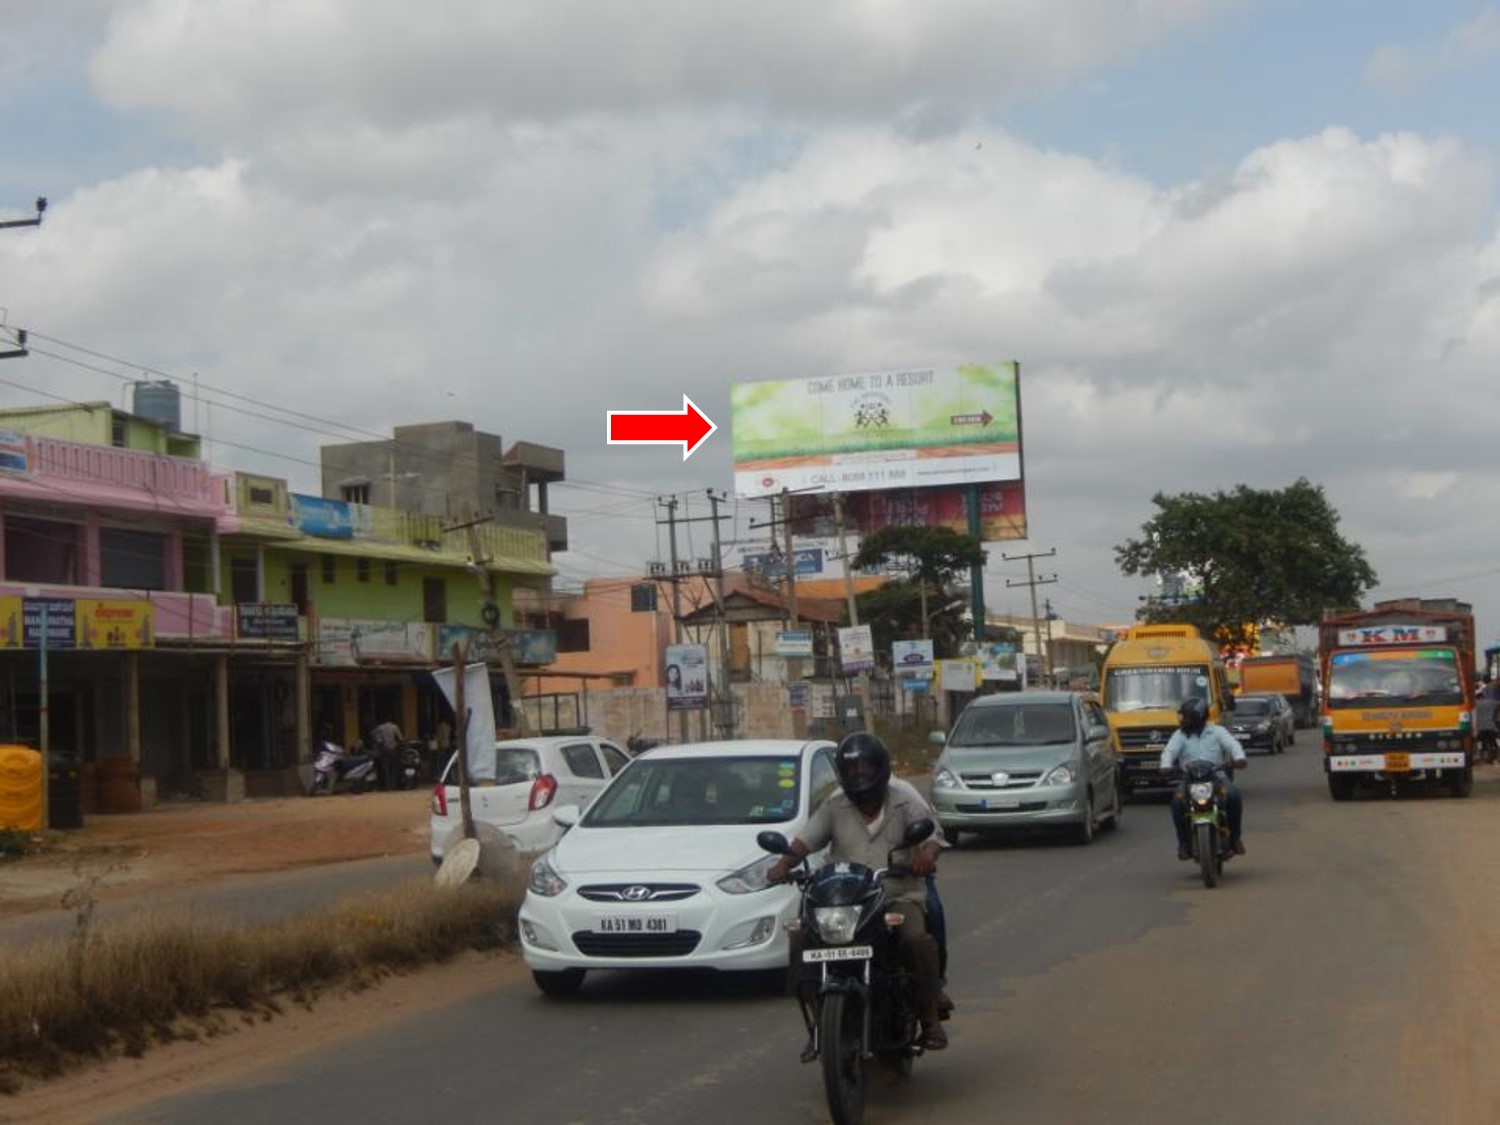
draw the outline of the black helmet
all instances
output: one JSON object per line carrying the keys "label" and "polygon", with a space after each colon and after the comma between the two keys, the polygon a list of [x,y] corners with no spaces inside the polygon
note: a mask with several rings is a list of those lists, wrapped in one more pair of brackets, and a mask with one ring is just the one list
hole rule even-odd
{"label": "black helmet", "polygon": [[887,748],[880,738],[869,732],[862,731],[850,734],[841,741],[835,755],[838,775],[842,789],[851,800],[860,801],[884,796],[891,776],[891,758]]}
{"label": "black helmet", "polygon": [[1178,709],[1180,727],[1186,734],[1196,734],[1201,732],[1205,727],[1208,717],[1208,709],[1204,700],[1196,696],[1185,699]]}

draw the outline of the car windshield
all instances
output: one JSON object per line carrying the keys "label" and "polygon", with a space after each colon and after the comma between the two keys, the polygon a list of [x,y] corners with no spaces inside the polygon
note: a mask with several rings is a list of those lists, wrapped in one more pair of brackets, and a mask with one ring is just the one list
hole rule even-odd
{"label": "car windshield", "polygon": [[1106,711],[1125,712],[1152,709],[1174,710],[1189,697],[1208,699],[1208,669],[1204,666],[1154,666],[1150,667],[1126,667],[1111,669],[1105,679],[1103,701]]}
{"label": "car windshield", "polygon": [[[528,747],[498,747],[475,755],[469,755],[470,783],[484,785],[531,784],[542,772],[539,756],[535,749]],[[456,753],[450,760],[443,780],[446,785],[459,785],[458,762]]]}
{"label": "car windshield", "polygon": [[580,823],[593,827],[764,824],[787,822],[798,814],[801,777],[800,761],[796,756],[768,757],[653,758],[645,756],[635,759],[629,769],[590,806]]}
{"label": "car windshield", "polygon": [[1271,702],[1263,699],[1253,699],[1242,697],[1235,701],[1234,716],[1238,718],[1256,717],[1266,715],[1271,712]]}
{"label": "car windshield", "polygon": [[1328,702],[1331,709],[1410,704],[1461,704],[1464,698],[1459,670],[1453,649],[1439,649],[1337,652],[1332,655]]}
{"label": "car windshield", "polygon": [[956,747],[1032,746],[1072,741],[1075,735],[1075,724],[1072,705],[1066,702],[971,707],[962,714],[947,744]]}

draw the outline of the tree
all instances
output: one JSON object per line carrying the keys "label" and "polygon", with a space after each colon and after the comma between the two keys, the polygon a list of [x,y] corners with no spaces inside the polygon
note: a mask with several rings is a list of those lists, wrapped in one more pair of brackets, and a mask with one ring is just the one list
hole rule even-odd
{"label": "tree", "polygon": [[[985,563],[987,555],[978,539],[946,527],[891,526],[865,536],[851,564],[860,569],[886,568],[904,576],[861,599],[861,620],[870,622],[877,646],[884,648],[895,638],[932,637],[937,655],[953,655],[963,634],[962,609],[945,596],[955,577]],[[935,597],[941,602],[936,610],[928,608]]]}
{"label": "tree", "polygon": [[1203,633],[1231,644],[1245,644],[1256,627],[1310,625],[1329,612],[1357,607],[1363,593],[1377,582],[1361,548],[1338,535],[1338,516],[1319,487],[1301,478],[1280,491],[1255,490],[1241,484],[1231,492],[1153,496],[1157,514],[1143,525],[1141,536],[1115,548],[1116,563],[1127,576],[1187,572],[1201,581],[1201,595],[1181,604],[1151,604],[1140,614],[1148,621],[1180,621],[1197,625]]}

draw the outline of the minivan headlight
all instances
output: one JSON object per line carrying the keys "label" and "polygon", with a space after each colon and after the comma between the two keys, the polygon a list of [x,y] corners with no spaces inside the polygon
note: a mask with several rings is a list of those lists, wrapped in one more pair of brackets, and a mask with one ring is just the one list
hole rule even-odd
{"label": "minivan headlight", "polygon": [[954,789],[961,788],[961,783],[958,777],[949,769],[945,766],[939,766],[934,773],[932,781],[933,788]]}
{"label": "minivan headlight", "polygon": [[1071,784],[1076,778],[1077,774],[1071,765],[1064,763],[1054,768],[1043,777],[1042,784],[1047,786]]}

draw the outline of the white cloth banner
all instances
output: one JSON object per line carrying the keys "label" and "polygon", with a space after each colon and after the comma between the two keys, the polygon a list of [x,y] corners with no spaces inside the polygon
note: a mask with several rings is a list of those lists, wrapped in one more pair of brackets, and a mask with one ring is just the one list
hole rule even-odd
{"label": "white cloth banner", "polygon": [[[481,663],[471,663],[466,666],[463,684],[465,709],[469,712],[466,739],[468,773],[472,779],[478,770],[488,770],[493,757],[497,734],[489,676],[488,665]],[[456,713],[456,678],[452,666],[435,670],[431,675]]]}

